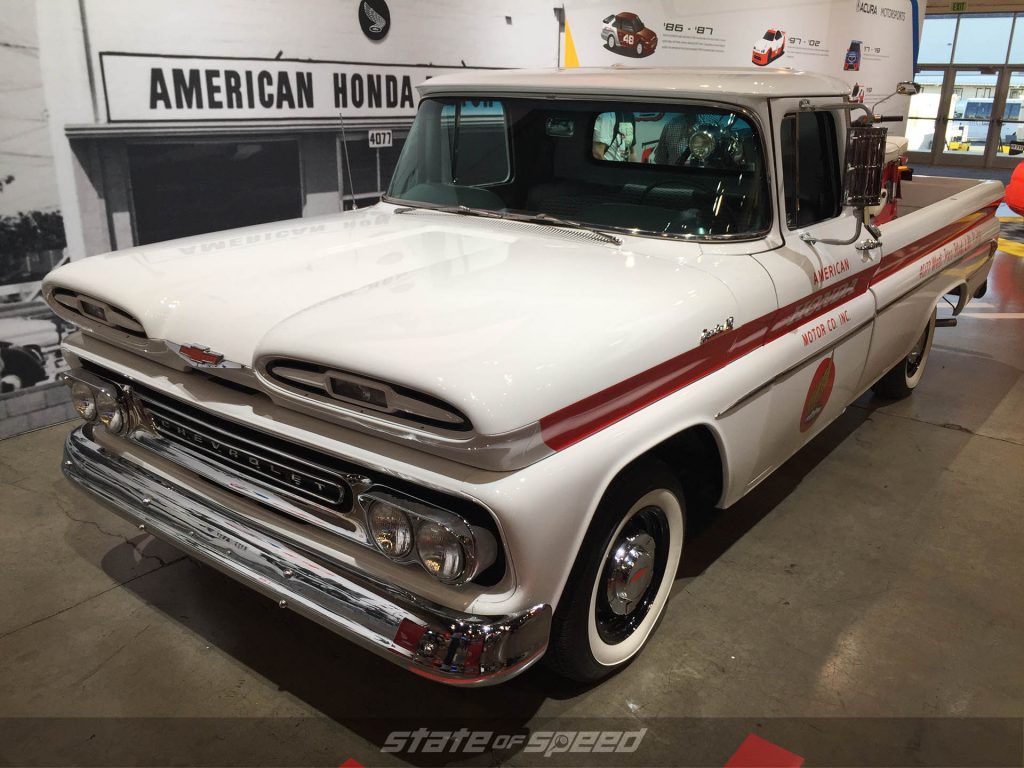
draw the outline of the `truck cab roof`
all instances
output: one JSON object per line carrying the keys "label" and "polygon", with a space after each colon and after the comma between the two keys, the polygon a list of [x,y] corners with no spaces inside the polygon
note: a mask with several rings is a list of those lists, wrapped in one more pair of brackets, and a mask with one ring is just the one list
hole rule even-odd
{"label": "truck cab roof", "polygon": [[466,92],[500,94],[544,94],[557,93],[591,95],[617,95],[662,98],[684,95],[718,99],[729,96],[774,98],[780,97],[845,96],[850,90],[849,85],[840,79],[788,68],[773,68],[754,71],[750,68],[637,68],[613,66],[597,68],[469,71],[432,78],[418,86],[421,95],[428,96]]}

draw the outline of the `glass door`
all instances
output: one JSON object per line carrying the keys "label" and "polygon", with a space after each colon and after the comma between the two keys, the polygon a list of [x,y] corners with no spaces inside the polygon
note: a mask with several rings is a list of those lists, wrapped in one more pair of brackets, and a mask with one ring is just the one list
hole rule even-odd
{"label": "glass door", "polygon": [[944,146],[935,161],[941,164],[953,164],[983,167],[990,156],[989,145],[995,150],[995,141],[999,133],[998,120],[994,118],[999,82],[998,69],[963,69],[957,68],[952,71],[952,78],[947,78],[947,86],[950,90],[944,135]]}
{"label": "glass door", "polygon": [[906,131],[909,152],[914,153],[910,156],[912,161],[933,163],[937,144],[941,148],[943,141],[935,142],[935,136],[945,136],[944,120],[940,120],[943,91],[943,86],[947,69],[918,70],[913,80],[922,86],[922,90],[911,97],[910,101]]}
{"label": "glass door", "polygon": [[1007,89],[1002,116],[999,126],[999,137],[995,152],[995,160],[993,164],[998,167],[1013,167],[1024,159],[1024,100],[1024,70],[1011,70],[1006,73]]}

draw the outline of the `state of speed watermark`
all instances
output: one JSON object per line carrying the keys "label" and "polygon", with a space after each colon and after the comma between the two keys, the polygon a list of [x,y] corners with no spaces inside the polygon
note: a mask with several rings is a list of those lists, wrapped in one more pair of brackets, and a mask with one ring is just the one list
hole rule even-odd
{"label": "state of speed watermark", "polygon": [[437,731],[421,728],[413,731],[392,731],[385,739],[380,751],[388,753],[482,753],[488,751],[520,750],[527,753],[538,753],[546,757],[560,753],[633,753],[638,749],[647,731],[645,727],[635,731],[607,730],[583,731],[536,731],[529,734],[471,730],[465,728],[452,731]]}

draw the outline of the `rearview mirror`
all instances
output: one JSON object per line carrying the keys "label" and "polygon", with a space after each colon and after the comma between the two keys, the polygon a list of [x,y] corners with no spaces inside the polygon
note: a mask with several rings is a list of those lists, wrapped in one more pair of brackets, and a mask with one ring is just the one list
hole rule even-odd
{"label": "rearview mirror", "polygon": [[858,208],[876,205],[880,202],[882,173],[884,164],[887,129],[883,127],[851,126],[848,133],[846,152],[846,164],[843,188],[843,203]]}
{"label": "rearview mirror", "polygon": [[902,81],[897,84],[896,93],[900,95],[915,95],[921,92],[923,89],[921,85],[912,81]]}

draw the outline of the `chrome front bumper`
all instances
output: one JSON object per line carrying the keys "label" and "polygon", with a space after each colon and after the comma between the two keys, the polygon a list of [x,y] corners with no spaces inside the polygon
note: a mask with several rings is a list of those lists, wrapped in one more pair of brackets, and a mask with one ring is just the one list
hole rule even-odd
{"label": "chrome front bumper", "polygon": [[187,487],[175,485],[114,454],[92,439],[92,424],[73,430],[65,445],[63,471],[67,477],[103,500],[118,514],[178,548],[277,601],[417,674],[445,683],[471,686],[497,683],[523,671],[542,656],[547,646],[551,620],[551,607],[543,604],[513,616],[474,616],[452,611],[332,563],[327,563],[259,530],[217,501]]}

